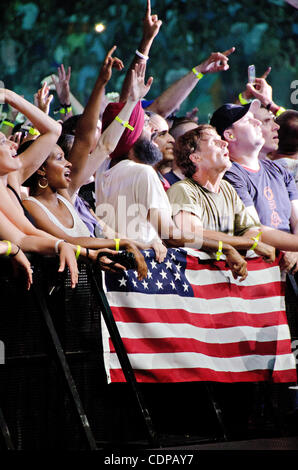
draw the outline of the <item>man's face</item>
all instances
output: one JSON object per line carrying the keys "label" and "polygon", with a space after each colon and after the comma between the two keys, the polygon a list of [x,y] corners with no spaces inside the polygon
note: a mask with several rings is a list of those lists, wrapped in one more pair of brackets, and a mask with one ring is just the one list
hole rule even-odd
{"label": "man's face", "polygon": [[232,136],[230,141],[235,143],[240,152],[244,152],[245,153],[253,151],[251,150],[261,149],[264,143],[264,139],[262,133],[261,126],[261,122],[255,118],[252,112],[248,111],[242,118],[235,122],[232,127],[227,133]]}
{"label": "man's face", "polygon": [[199,158],[199,163],[200,169],[207,171],[215,171],[219,172],[225,171],[231,167],[231,162],[229,158],[229,152],[227,147],[228,145],[226,141],[222,140],[215,130],[207,129],[204,133],[202,137],[199,142],[198,147],[194,153],[198,154]]}
{"label": "man's face", "polygon": [[162,154],[158,147],[152,140],[145,137],[141,135],[138,139],[134,144],[132,148],[135,159],[140,163],[141,163],[153,166],[160,162],[162,159]]}
{"label": "man's face", "polygon": [[261,128],[263,137],[265,141],[263,146],[261,152],[267,154],[278,149],[278,142],[279,144],[278,135],[278,130],[280,126],[274,121],[274,115],[265,108],[260,108],[254,112],[254,116],[261,122]]}
{"label": "man's face", "polygon": [[167,123],[165,119],[159,115],[155,115],[150,117],[150,121],[151,131],[156,134],[154,141],[157,145],[163,155],[163,161],[173,161],[174,157],[173,148],[174,150],[174,139],[169,133],[169,128]]}

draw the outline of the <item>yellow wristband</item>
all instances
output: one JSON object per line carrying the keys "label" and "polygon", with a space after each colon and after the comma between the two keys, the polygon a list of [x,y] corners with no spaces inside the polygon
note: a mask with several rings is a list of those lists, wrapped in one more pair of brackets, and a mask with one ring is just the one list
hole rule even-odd
{"label": "yellow wristband", "polygon": [[128,121],[125,121],[120,118],[118,117],[120,116],[116,116],[115,119],[118,122],[124,127],[127,128],[132,131],[134,130],[134,127],[129,124]]}
{"label": "yellow wristband", "polygon": [[40,132],[36,129],[32,127],[30,127],[29,132],[29,134],[34,135],[40,135]]}
{"label": "yellow wristband", "polygon": [[204,74],[201,73],[197,71],[195,67],[191,69],[193,70],[192,71],[198,80],[202,79],[204,75]]}
{"label": "yellow wristband", "polygon": [[276,118],[277,117],[281,114],[286,111],[286,109],[282,107],[279,107],[279,108],[275,114]]}
{"label": "yellow wristband", "polygon": [[6,257],[7,255],[7,257],[11,254],[12,246],[11,242],[7,240],[3,240],[3,242],[6,242],[8,246],[7,250],[5,254]]}
{"label": "yellow wristband", "polygon": [[15,124],[9,121],[5,120],[3,120],[1,125],[3,126],[4,125],[14,128]]}
{"label": "yellow wristband", "polygon": [[255,237],[250,238],[255,241],[254,242],[254,243],[250,249],[253,251],[254,251],[258,244],[260,236],[261,236],[262,232],[259,232],[257,236]]}
{"label": "yellow wristband", "polygon": [[248,104],[250,102],[248,101],[244,98],[243,99],[242,93],[239,93],[238,97],[239,101],[241,104],[242,105]]}
{"label": "yellow wristband", "polygon": [[81,252],[81,247],[82,246],[78,245],[77,246],[76,254],[75,255],[77,261],[79,257]]}
{"label": "yellow wristband", "polygon": [[222,248],[223,246],[223,242],[221,241],[219,241],[218,247],[218,251],[216,253],[216,260],[219,261],[221,256],[223,253]]}
{"label": "yellow wristband", "polygon": [[115,243],[115,250],[118,251],[119,251],[120,245],[120,239],[114,239]]}

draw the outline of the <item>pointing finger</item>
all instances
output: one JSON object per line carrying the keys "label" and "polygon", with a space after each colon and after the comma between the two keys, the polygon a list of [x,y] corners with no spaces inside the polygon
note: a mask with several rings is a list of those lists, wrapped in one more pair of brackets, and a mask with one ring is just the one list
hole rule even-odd
{"label": "pointing finger", "polygon": [[271,71],[271,67],[268,67],[267,69],[261,77],[261,78],[266,79],[269,74]]}
{"label": "pointing finger", "polygon": [[228,50],[223,52],[222,54],[226,56],[226,57],[228,56],[235,51],[235,47],[233,47]]}
{"label": "pointing finger", "polygon": [[146,16],[146,17],[150,17],[151,15],[151,4],[150,0],[147,0]]}
{"label": "pointing finger", "polygon": [[117,47],[115,44],[108,52],[106,57],[108,57],[112,55]]}

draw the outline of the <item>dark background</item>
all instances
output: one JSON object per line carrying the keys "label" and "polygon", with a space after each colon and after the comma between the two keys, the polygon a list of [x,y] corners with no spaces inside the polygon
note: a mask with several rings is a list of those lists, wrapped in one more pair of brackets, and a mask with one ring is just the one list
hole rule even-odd
{"label": "dark background", "polygon": [[[298,10],[284,0],[202,0],[152,0],[152,13],[157,13],[164,23],[152,47],[148,64],[148,74],[154,75],[154,82],[148,98],[153,99],[175,80],[206,58],[213,51],[223,51],[235,45],[236,51],[230,58],[230,71],[203,78],[179,111],[178,116],[198,105],[200,122],[206,120],[216,107],[226,101],[232,101],[246,85],[247,65],[255,63],[258,77],[271,65],[272,71],[267,80],[273,87],[275,101],[280,105],[297,109],[297,104],[291,102],[291,83],[298,78],[297,50],[296,46],[298,35]],[[117,56],[123,60],[127,68],[141,37],[146,0],[103,0],[65,1],[44,0],[31,2],[9,1],[1,7],[0,24],[0,79],[10,88],[32,101],[41,79],[55,72],[58,64],[72,65],[71,91],[84,106],[90,93],[106,51],[113,45],[117,45]],[[120,91],[125,72],[114,72],[106,91]],[[102,21],[107,28],[101,35],[95,32],[94,25]]]}

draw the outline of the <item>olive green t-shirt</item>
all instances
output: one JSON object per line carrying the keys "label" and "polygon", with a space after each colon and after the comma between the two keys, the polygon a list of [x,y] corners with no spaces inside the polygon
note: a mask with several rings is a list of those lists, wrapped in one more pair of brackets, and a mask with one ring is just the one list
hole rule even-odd
{"label": "olive green t-shirt", "polygon": [[218,193],[214,193],[203,187],[189,177],[174,184],[167,190],[167,194],[172,207],[172,215],[173,217],[183,210],[194,214],[199,218],[205,230],[212,230],[225,233],[230,235],[241,236],[249,229],[253,227],[259,227],[260,223],[254,220],[247,210],[233,187],[227,181],[222,180],[220,184],[220,189]]}

